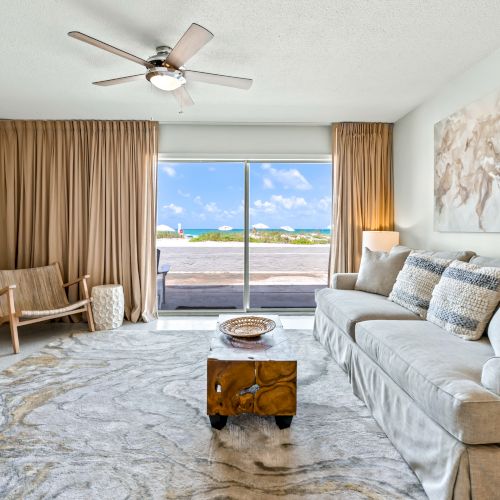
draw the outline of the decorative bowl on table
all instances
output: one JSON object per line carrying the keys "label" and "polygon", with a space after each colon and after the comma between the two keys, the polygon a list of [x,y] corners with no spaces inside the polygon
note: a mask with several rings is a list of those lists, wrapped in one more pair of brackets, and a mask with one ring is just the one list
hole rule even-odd
{"label": "decorative bowl on table", "polygon": [[271,331],[276,327],[276,323],[272,320],[268,318],[256,316],[244,316],[232,318],[223,322],[219,326],[219,330],[223,333],[236,338],[250,339],[259,337]]}

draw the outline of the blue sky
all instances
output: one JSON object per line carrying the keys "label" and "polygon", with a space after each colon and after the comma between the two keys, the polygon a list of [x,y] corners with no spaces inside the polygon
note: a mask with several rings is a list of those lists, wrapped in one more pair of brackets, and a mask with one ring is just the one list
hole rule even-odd
{"label": "blue sky", "polygon": [[[222,225],[228,225],[234,228],[243,228],[244,171],[242,163],[220,162],[160,162],[158,174],[158,224],[166,224],[176,229],[179,222],[185,228],[216,228]],[[309,228],[326,229],[330,224],[331,200],[331,165],[314,163],[252,163],[250,167],[250,214],[251,224],[262,223],[272,228],[288,225],[294,228]]]}

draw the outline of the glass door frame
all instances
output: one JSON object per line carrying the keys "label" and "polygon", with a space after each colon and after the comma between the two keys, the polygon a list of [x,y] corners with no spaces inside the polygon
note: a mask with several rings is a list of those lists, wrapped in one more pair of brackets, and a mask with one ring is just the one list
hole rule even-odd
{"label": "glass door frame", "polygon": [[249,313],[275,313],[283,315],[314,315],[315,308],[304,307],[292,308],[250,308],[250,164],[267,162],[272,163],[332,163],[332,155],[309,155],[303,158],[294,157],[288,158],[282,156],[273,158],[274,154],[253,158],[209,156],[192,158],[158,154],[158,162],[193,163],[204,163],[208,162],[229,163],[239,162],[243,164],[244,170],[244,238],[243,303],[243,309],[213,309],[167,310],[158,310],[158,317],[175,316],[207,316],[218,315],[222,313],[232,314]]}

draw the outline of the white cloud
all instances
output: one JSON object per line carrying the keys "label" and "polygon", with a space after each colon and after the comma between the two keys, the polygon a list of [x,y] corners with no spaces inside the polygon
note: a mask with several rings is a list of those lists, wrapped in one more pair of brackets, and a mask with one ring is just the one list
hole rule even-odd
{"label": "white cloud", "polygon": [[200,196],[196,196],[193,200],[194,203],[200,206],[203,204],[202,198]]}
{"label": "white cloud", "polygon": [[318,202],[318,208],[323,211],[327,211],[331,206],[331,198],[329,197],[322,197]]}
{"label": "white cloud", "polygon": [[178,206],[172,203],[169,204],[165,205],[164,204],[163,208],[170,211],[175,214],[180,214],[184,212],[184,208],[180,206]]}
{"label": "white cloud", "polygon": [[271,178],[271,182],[275,181],[280,184],[286,189],[308,190],[312,189],[312,186],[299,170],[295,168],[289,169],[279,169],[272,167],[269,163],[264,163],[261,168],[266,171]]}
{"label": "white cloud", "polygon": [[286,209],[291,209],[303,207],[307,206],[307,203],[305,199],[301,197],[297,197],[293,196],[288,198],[281,195],[274,195],[270,198],[273,202],[282,206]]}
{"label": "white cloud", "polygon": [[176,171],[174,167],[172,165],[168,164],[163,164],[161,167],[162,171],[168,175],[169,177],[173,177],[176,175]]}
{"label": "white cloud", "polygon": [[254,204],[255,208],[260,211],[262,211],[268,213],[274,212],[276,209],[276,205],[268,201],[263,201],[259,199],[254,202]]}
{"label": "white cloud", "polygon": [[274,187],[274,185],[271,179],[267,177],[264,177],[263,180],[263,185],[265,189],[273,189]]}
{"label": "white cloud", "polygon": [[216,213],[220,212],[220,210],[215,202],[211,202],[206,204],[205,204],[204,208],[206,212],[211,213]]}
{"label": "white cloud", "polygon": [[228,210],[224,210],[222,211],[222,215],[226,217],[234,217],[237,215],[241,214],[244,210],[244,203],[242,202],[236,209]]}
{"label": "white cloud", "polygon": [[187,192],[184,192],[180,189],[178,189],[177,192],[180,196],[187,198],[190,198],[191,194]]}

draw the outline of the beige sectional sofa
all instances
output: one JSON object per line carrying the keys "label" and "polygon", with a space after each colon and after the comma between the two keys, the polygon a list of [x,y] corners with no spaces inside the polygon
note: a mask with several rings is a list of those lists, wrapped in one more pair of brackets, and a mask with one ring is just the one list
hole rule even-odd
{"label": "beige sectional sofa", "polygon": [[[349,377],[355,395],[366,404],[379,424],[419,478],[430,499],[485,499],[500,498],[500,395],[482,385],[483,366],[492,358],[500,355],[500,310],[491,320],[488,333],[477,341],[466,341],[419,317],[383,296],[354,290],[357,274],[338,274],[334,276],[333,288],[320,290],[316,295],[317,307],[315,317],[314,335],[327,349]],[[500,380],[500,365],[495,358],[488,366],[488,379]],[[486,266],[500,267],[500,260],[473,256],[470,262]]]}

